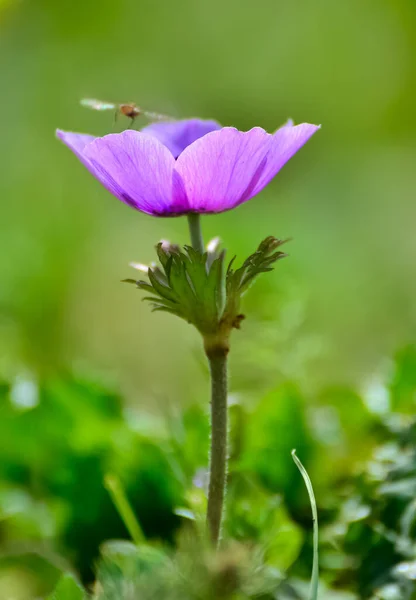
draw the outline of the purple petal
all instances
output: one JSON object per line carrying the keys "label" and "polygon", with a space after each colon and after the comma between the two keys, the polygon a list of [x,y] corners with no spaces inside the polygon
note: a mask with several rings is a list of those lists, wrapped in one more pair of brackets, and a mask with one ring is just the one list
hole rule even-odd
{"label": "purple petal", "polygon": [[90,135],[63,131],[58,129],[56,132],[57,137],[66,144],[83,163],[87,168],[91,168],[88,162],[83,156],[83,152],[86,146],[93,141],[95,137]]}
{"label": "purple petal", "polygon": [[156,128],[166,136],[170,133],[176,134],[183,144],[198,135],[202,136],[185,148],[176,162],[172,153],[155,136],[130,130],[100,138],[76,133],[57,131],[57,136],[67,145],[98,180],[116,197],[138,210],[154,215],[172,216],[189,212],[221,212],[232,208],[253,197],[263,189],[282,167],[319,128],[314,125],[304,124],[295,126],[290,121],[271,136],[259,127],[242,133],[234,128],[224,128],[203,134],[204,127],[219,127],[217,123],[194,120],[167,124],[156,124],[149,127]]}
{"label": "purple petal", "polygon": [[258,181],[251,191],[249,195],[242,199],[242,201],[248,200],[260,192],[280,170],[298,151],[321,126],[304,123],[293,127],[293,122],[289,121],[288,123],[276,131],[272,136],[271,146],[267,156],[267,162]]}
{"label": "purple petal", "polygon": [[101,174],[97,169],[85,155],[84,152],[87,146],[92,142],[98,138],[90,135],[71,132],[66,132],[61,130],[57,130],[56,135],[60,139],[67,145],[87,168],[104,186],[111,193],[119,198],[122,191],[116,183],[110,176],[105,177],[102,172]]}
{"label": "purple petal", "polygon": [[221,125],[215,121],[209,120],[190,119],[181,121],[167,122],[163,122],[153,123],[142,130],[143,133],[151,135],[157,139],[172,152],[175,159],[183,152],[183,150],[198,139],[210,132],[220,129]]}
{"label": "purple petal", "polygon": [[177,160],[176,169],[182,180],[191,210],[197,212],[220,212],[226,210],[239,203],[253,184],[253,180],[257,181],[265,165],[266,157],[270,144],[271,135],[260,128],[255,128],[247,132],[241,132],[234,128],[224,128],[218,131],[212,132],[195,142],[184,151]]}
{"label": "purple petal", "polygon": [[290,122],[272,135],[259,128],[254,128],[247,132],[241,132],[233,128],[225,128],[208,134],[187,148],[177,160],[176,170],[182,180],[190,208],[193,212],[220,212],[230,209],[255,196],[277,173],[318,128],[313,125],[304,124],[294,127]]}
{"label": "purple petal", "polygon": [[[118,134],[112,134],[99,138],[77,134],[58,132],[58,137],[64,141],[98,180],[113,194],[122,201],[136,209],[154,215],[169,215],[190,211],[182,187],[182,183],[174,174],[175,161],[171,153],[157,139],[136,131],[128,130]],[[173,191],[175,191],[175,202],[173,202]]]}
{"label": "purple petal", "polygon": [[[158,215],[168,214],[172,213],[173,195],[173,174],[175,161],[169,150],[153,137],[133,130],[127,130],[121,133],[107,135],[102,138],[97,139],[86,147],[84,155],[92,163],[98,174],[98,178],[104,182],[109,178],[116,183],[120,191],[115,195],[121,200],[137,209],[149,214]],[[179,211],[186,210],[187,205],[179,207]]]}

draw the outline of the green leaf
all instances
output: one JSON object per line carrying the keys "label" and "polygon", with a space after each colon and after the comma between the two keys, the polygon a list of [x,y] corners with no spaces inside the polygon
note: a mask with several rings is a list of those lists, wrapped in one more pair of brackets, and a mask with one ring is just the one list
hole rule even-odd
{"label": "green leaf", "polygon": [[287,240],[280,240],[271,236],[262,241],[256,252],[251,255],[246,259],[241,267],[235,271],[231,269],[232,260],[227,270],[230,289],[243,294],[254,279],[260,274],[272,270],[271,265],[278,260],[288,255],[280,251],[274,252],[274,250],[283,244]]}
{"label": "green leaf", "polygon": [[156,292],[163,298],[167,298],[169,300],[173,302],[177,302],[176,296],[173,292],[171,288],[162,281],[155,270],[149,268],[148,272],[148,276],[151,284]]}
{"label": "green leaf", "polygon": [[86,597],[85,591],[83,589],[77,582],[75,578],[72,574],[64,574],[59,581],[54,591],[48,598],[48,600],[84,600]]}
{"label": "green leaf", "polygon": [[158,292],[153,288],[153,286],[146,282],[141,280],[138,280],[140,281],[135,282],[138,288],[147,292],[156,294],[159,296]]}
{"label": "green leaf", "polygon": [[[158,267],[149,268],[148,273],[149,283],[142,281],[135,282],[137,287],[150,294],[144,298],[152,303],[152,310],[172,313],[194,325],[206,339],[210,338],[216,344],[218,339],[227,340],[232,328],[239,328],[243,315],[239,314],[240,298],[254,279],[261,273],[272,270],[272,264],[284,256],[282,252],[275,250],[284,242],[269,235],[259,246],[255,253],[248,257],[240,268],[234,271],[232,267],[234,259],[229,263],[226,275],[224,273],[225,250],[218,254],[214,258],[206,252],[202,253],[187,245],[181,250],[177,247],[159,243],[156,248],[159,260],[164,272]],[[131,284],[135,280],[126,280]]]}
{"label": "green leaf", "polygon": [[164,249],[163,244],[161,241],[158,245],[157,243],[156,249],[158,256],[159,260],[161,264],[165,270],[166,272],[166,266],[168,262],[171,257],[170,253]]}
{"label": "green leaf", "polygon": [[205,253],[201,254],[191,246],[185,244],[184,248],[188,256],[191,263],[193,263],[201,265],[205,265],[207,260],[207,254]]}

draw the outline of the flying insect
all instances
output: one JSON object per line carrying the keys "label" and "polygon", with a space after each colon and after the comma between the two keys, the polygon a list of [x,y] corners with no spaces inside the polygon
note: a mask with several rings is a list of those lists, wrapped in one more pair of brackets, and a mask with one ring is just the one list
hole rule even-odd
{"label": "flying insect", "polygon": [[171,120],[169,116],[153,112],[146,111],[134,103],[123,103],[119,104],[102,101],[95,99],[88,99],[81,99],[81,105],[97,111],[104,111],[111,110],[115,111],[115,120],[117,120],[118,115],[123,115],[130,119],[130,125],[131,127],[137,117],[144,116],[151,121],[156,121]]}

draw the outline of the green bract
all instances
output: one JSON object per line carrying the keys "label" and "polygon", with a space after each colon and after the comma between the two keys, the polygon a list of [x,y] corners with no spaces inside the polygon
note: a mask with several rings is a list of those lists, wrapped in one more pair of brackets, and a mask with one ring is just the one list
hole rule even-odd
{"label": "green bract", "polygon": [[202,254],[190,246],[184,246],[182,251],[178,246],[159,243],[156,247],[160,265],[148,268],[148,282],[129,279],[123,281],[135,284],[140,289],[150,293],[144,299],[152,302],[153,310],[165,311],[173,314],[194,325],[204,337],[206,346],[212,347],[217,344],[228,345],[228,338],[233,328],[239,328],[244,315],[240,314],[240,298],[259,274],[273,269],[272,264],[287,255],[278,249],[285,241],[270,236],[263,240],[255,252],[247,258],[239,269],[232,269],[236,257],[231,260],[225,274],[224,269],[225,251],[217,252],[206,252]]}

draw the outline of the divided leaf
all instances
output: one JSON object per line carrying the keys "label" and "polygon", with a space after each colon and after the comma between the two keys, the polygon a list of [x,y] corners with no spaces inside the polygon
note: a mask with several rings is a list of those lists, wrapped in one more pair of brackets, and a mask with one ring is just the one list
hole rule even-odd
{"label": "divided leaf", "polygon": [[243,316],[239,315],[239,308],[241,296],[245,293],[257,276],[263,273],[273,270],[272,264],[288,255],[281,251],[276,251],[276,249],[289,240],[281,240],[270,236],[261,242],[256,252],[249,256],[244,262],[242,266],[235,270],[232,268],[236,257],[233,257],[228,266],[226,276],[226,303],[225,314],[232,323],[233,327],[239,328],[239,324]]}
{"label": "divided leaf", "polygon": [[201,253],[187,245],[181,250],[178,246],[160,242],[156,248],[161,267],[151,266],[148,270],[149,282],[126,279],[125,283],[132,283],[149,294],[143,299],[152,302],[152,310],[170,312],[192,324],[204,335],[215,334],[221,329],[230,331],[234,327],[238,327],[242,317],[238,313],[240,298],[259,274],[273,270],[272,264],[287,255],[277,249],[285,242],[270,236],[262,241],[255,253],[249,256],[238,269],[233,270],[234,257],[229,264],[226,274],[224,271],[225,250],[221,252]]}
{"label": "divided leaf", "polygon": [[234,272],[232,268],[234,257],[228,266],[227,275],[227,286],[230,291],[239,292],[241,296],[247,289],[252,282],[259,274],[273,270],[272,264],[288,255],[281,251],[273,252],[288,240],[280,240],[270,236],[262,241],[256,252],[251,255],[246,259],[241,267]]}

